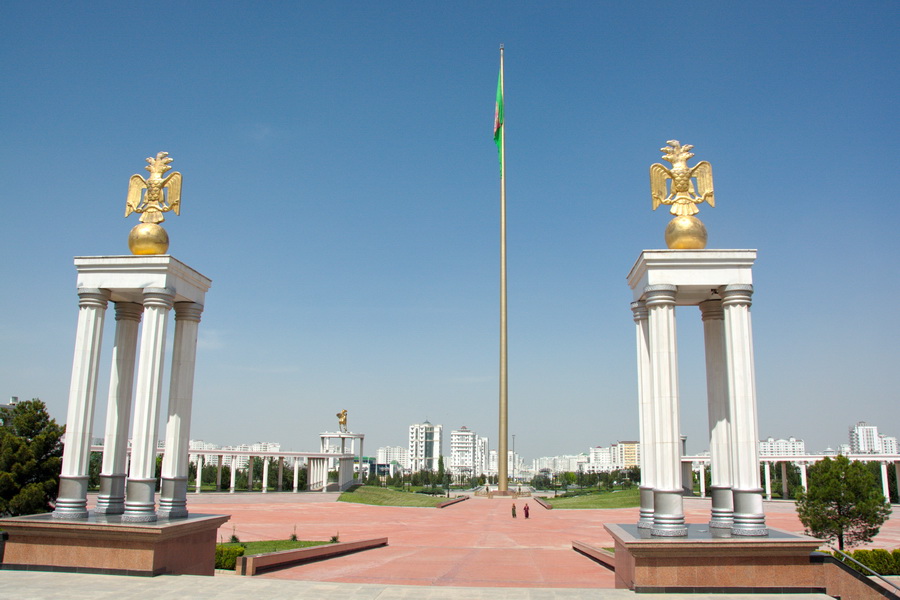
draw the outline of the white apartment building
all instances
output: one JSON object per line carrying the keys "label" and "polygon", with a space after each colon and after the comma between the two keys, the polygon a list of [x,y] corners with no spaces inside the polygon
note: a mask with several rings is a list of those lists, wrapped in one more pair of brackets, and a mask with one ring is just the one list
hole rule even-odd
{"label": "white apartment building", "polygon": [[422,423],[410,425],[409,430],[408,462],[410,471],[414,472],[425,470],[438,471],[439,458],[442,454],[442,425],[434,425],[427,421]]}
{"label": "white apartment building", "polygon": [[[509,478],[515,478],[521,476],[523,469],[523,464],[521,458],[518,454],[514,454],[511,449],[507,451],[507,473]],[[498,454],[497,450],[490,450],[488,454],[487,475],[494,476],[498,476]],[[486,447],[487,438],[481,438],[485,440],[485,447]]]}
{"label": "white apartment building", "polygon": [[483,454],[479,463],[480,446],[479,441],[485,438],[479,438],[476,433],[463,425],[460,429],[452,431],[450,437],[450,457],[448,469],[453,477],[462,480],[480,475],[485,472],[483,465]]}
{"label": "white apartment building", "polygon": [[877,427],[863,422],[859,422],[849,428],[850,450],[852,454],[880,454],[882,450]]}
{"label": "white apartment building", "polygon": [[880,440],[881,452],[883,454],[900,454],[900,446],[898,446],[898,441],[896,437],[888,436],[881,434],[879,436]]}
{"label": "white apartment building", "polygon": [[792,437],[786,439],[775,439],[771,436],[766,439],[759,442],[759,456],[797,456],[806,454],[805,442]]}
{"label": "white apartment building", "polygon": [[379,447],[376,453],[376,460],[377,464],[391,465],[395,463],[404,469],[408,469],[408,463],[409,455],[408,448],[397,446]]}

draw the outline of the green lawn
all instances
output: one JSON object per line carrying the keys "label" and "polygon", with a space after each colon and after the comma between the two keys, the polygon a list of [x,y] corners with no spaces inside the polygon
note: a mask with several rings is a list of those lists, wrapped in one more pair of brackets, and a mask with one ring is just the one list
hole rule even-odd
{"label": "green lawn", "polygon": [[433,507],[448,498],[439,496],[435,497],[421,494],[395,491],[390,489],[371,486],[361,486],[354,491],[342,493],[338,500],[344,502],[358,503],[371,505],[388,506]]}
{"label": "green lawn", "polygon": [[640,505],[639,489],[635,487],[627,490],[618,490],[614,492],[598,492],[567,498],[559,498],[547,497],[546,500],[556,509],[603,509],[636,507]]}
{"label": "green lawn", "polygon": [[265,541],[261,541],[219,544],[221,546],[230,547],[245,546],[245,556],[292,549],[316,546],[328,544],[328,541],[312,541],[270,540]]}

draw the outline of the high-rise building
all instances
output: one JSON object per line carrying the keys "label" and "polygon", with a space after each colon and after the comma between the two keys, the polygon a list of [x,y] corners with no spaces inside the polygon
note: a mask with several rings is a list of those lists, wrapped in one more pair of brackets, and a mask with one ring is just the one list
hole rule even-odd
{"label": "high-rise building", "polygon": [[448,468],[449,472],[457,479],[462,480],[482,474],[476,471],[476,458],[478,451],[478,437],[476,433],[463,425],[460,429],[452,431],[450,435],[450,458]]}
{"label": "high-rise building", "polygon": [[766,439],[759,442],[759,456],[797,456],[806,454],[805,443],[803,440],[799,440],[794,437],[786,439],[775,439],[771,436]]}
{"label": "high-rise building", "polygon": [[880,433],[879,438],[882,454],[900,454],[900,446],[898,446],[898,441],[896,437],[888,436]]}
{"label": "high-rise building", "polygon": [[395,463],[404,469],[409,468],[408,464],[409,456],[408,448],[397,446],[391,446],[387,447],[382,447],[377,449],[377,464],[388,465]]}
{"label": "high-rise building", "polygon": [[628,469],[640,466],[640,443],[636,441],[619,441],[611,447],[611,451],[613,459],[613,465],[614,469]]}
{"label": "high-rise building", "polygon": [[881,453],[881,446],[877,427],[863,422],[858,422],[857,424],[849,428],[850,448],[852,454],[877,454]]}
{"label": "high-rise building", "polygon": [[408,463],[412,472],[424,470],[437,471],[440,457],[442,453],[442,425],[434,425],[427,421],[409,426],[409,434]]}

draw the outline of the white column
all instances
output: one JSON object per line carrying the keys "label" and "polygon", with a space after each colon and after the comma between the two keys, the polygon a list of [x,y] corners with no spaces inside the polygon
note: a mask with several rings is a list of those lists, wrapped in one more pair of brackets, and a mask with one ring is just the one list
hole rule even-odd
{"label": "white column", "polygon": [[173,303],[174,295],[171,290],[160,288],[146,288],[143,295],[144,321],[141,335],[140,354],[137,376],[135,410],[132,434],[132,458],[130,471],[126,486],[125,510],[121,520],[127,522],[152,522],[158,520],[155,510],[155,469],[159,411],[162,392],[163,370],[168,315]]}
{"label": "white column", "polygon": [[781,465],[782,489],[782,499],[784,500],[788,499],[789,495],[788,467],[788,462],[782,462]]}
{"label": "white column", "polygon": [[807,478],[807,463],[800,463],[801,485],[804,491],[808,491]]}
{"label": "white column", "polygon": [[654,516],[651,534],[655,536],[682,536],[687,535],[683,507],[678,401],[678,384],[675,309],[676,286],[664,284],[647,286],[644,297],[648,310],[653,412],[656,451],[655,460]]}
{"label": "white column", "polygon": [[641,479],[640,484],[640,512],[637,527],[647,529],[652,528],[654,508],[653,502],[655,479],[655,436],[653,424],[653,414],[648,317],[648,311],[643,300],[631,304],[636,331],[639,418]]}
{"label": "white column", "polygon": [[[192,302],[175,302],[174,306],[175,312],[175,324],[166,434],[166,448],[161,471],[162,477],[160,498],[159,515],[171,518],[187,518],[186,497],[188,484],[190,427],[198,332],[203,306]],[[200,493],[200,472],[204,462],[198,454],[197,462],[198,472],[196,493]]]}
{"label": "white column", "polygon": [[764,461],[764,470],[765,488],[766,500],[772,501],[771,488],[771,463],[768,461]]}
{"label": "white column", "polygon": [[298,493],[299,465],[300,462],[298,457],[294,457],[293,472],[293,492]]}
{"label": "white column", "polygon": [[706,496],[705,469],[706,471],[705,463],[700,463],[699,472],[700,494],[701,498],[705,498]]}
{"label": "white column", "polygon": [[263,461],[263,472],[262,476],[261,489],[262,493],[267,493],[268,479],[270,457],[261,457]]}
{"label": "white column", "polygon": [[712,506],[709,527],[731,529],[733,511],[731,465],[731,421],[729,411],[724,325],[724,313],[721,300],[706,300],[699,305],[703,321],[707,385],[711,485]]}
{"label": "white column", "polygon": [[889,503],[890,499],[890,495],[888,475],[887,462],[880,462],[881,477],[883,492],[885,498]]}
{"label": "white column", "polygon": [[100,479],[100,490],[95,511],[99,514],[120,514],[124,511],[127,446],[133,396],[134,373],[139,325],[143,309],[141,304],[127,302],[115,302],[116,327],[108,398],[103,457]]}
{"label": "white column", "polygon": [[732,422],[733,479],[732,483],[734,507],[732,534],[751,536],[767,535],[759,478],[758,431],[752,332],[750,311],[752,284],[730,284],[722,288],[723,305],[725,317],[726,359],[728,377],[730,411]]}
{"label": "white column", "polygon": [[237,461],[237,456],[231,456],[230,475],[230,485],[229,492],[233,494],[235,491],[236,483]]}
{"label": "white column", "polygon": [[103,328],[109,292],[105,290],[81,287],[78,291],[79,299],[79,310],[66,425],[66,431],[57,501],[52,517],[82,519],[87,517],[86,501],[91,438]]}
{"label": "white column", "polygon": [[[197,462],[197,467],[195,485],[195,494],[201,494],[202,475],[202,471],[206,463],[205,456],[201,454],[196,454]],[[160,502],[162,506],[162,497]]]}

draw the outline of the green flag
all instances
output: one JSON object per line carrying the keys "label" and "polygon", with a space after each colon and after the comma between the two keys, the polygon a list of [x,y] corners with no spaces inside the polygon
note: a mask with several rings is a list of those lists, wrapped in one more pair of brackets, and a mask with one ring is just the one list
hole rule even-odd
{"label": "green flag", "polygon": [[504,153],[502,131],[504,120],[503,78],[502,64],[498,79],[495,110],[494,129],[493,137],[498,149],[498,158],[500,162],[501,176],[503,175],[502,171],[503,165],[503,151]]}

